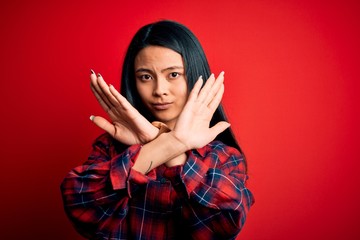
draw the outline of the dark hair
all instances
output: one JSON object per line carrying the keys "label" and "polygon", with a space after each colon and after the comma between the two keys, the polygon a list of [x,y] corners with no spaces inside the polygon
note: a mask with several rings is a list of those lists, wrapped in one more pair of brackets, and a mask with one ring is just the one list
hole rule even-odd
{"label": "dark hair", "polygon": [[[187,81],[189,91],[190,91],[201,74],[204,80],[208,79],[211,73],[209,65],[203,49],[198,40],[195,36],[188,28],[183,25],[173,21],[164,20],[146,25],[139,29],[133,38],[128,48],[124,61],[122,70],[121,93],[134,107],[150,121],[154,121],[155,120],[149,111],[144,105],[136,89],[134,64],[137,54],[143,49],[148,46],[160,46],[168,48],[180,54],[183,58]],[[216,140],[219,140],[225,144],[237,148],[243,155],[243,153],[230,127],[216,137]],[[212,126],[220,121],[228,121],[222,106],[220,105],[215,112],[211,121],[210,126]]]}

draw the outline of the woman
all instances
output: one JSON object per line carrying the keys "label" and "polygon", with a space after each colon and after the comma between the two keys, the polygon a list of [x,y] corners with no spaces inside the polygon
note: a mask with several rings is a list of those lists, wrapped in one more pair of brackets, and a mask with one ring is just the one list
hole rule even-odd
{"label": "woman", "polygon": [[111,122],[99,116],[90,117],[95,124],[107,132],[99,137],[93,144],[93,150],[88,159],[83,165],[75,168],[66,176],[61,186],[66,213],[79,233],[90,239],[235,239],[243,226],[249,209],[254,202],[252,194],[245,186],[246,178],[246,162],[242,152],[235,139],[220,103],[224,90],[224,72],[220,73],[217,79],[210,71],[203,49],[194,35],[183,25],[170,21],[161,21],[141,27],[132,40],[125,57],[122,71],[121,94],[112,86],[107,84],[102,77],[91,70],[91,89],[102,107],[108,114]]}

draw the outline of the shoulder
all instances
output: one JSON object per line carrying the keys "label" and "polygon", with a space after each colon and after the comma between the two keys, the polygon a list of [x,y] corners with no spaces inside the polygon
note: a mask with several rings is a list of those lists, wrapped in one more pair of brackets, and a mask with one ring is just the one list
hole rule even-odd
{"label": "shoulder", "polygon": [[230,157],[231,158],[243,159],[243,157],[239,150],[233,147],[227,145],[220,141],[216,140],[211,142],[202,148],[201,148],[194,150],[198,154],[205,159],[209,158],[216,159],[223,163],[227,161]]}
{"label": "shoulder", "polygon": [[128,146],[123,144],[114,139],[109,133],[103,133],[94,140],[92,145],[93,147],[93,149],[101,150],[106,152],[111,155],[116,154],[122,152],[130,146]]}
{"label": "shoulder", "polygon": [[115,142],[115,141],[110,134],[106,133],[103,133],[94,140],[92,144],[93,148],[108,149],[112,146],[114,146]]}
{"label": "shoulder", "polygon": [[105,132],[106,133],[104,133],[100,135],[94,140],[94,144],[100,143],[105,144],[111,144],[114,140],[110,134]]}
{"label": "shoulder", "polygon": [[227,145],[220,141],[217,140],[215,141],[210,142],[207,146],[210,151],[218,151],[230,154],[240,154],[239,150],[231,146]]}

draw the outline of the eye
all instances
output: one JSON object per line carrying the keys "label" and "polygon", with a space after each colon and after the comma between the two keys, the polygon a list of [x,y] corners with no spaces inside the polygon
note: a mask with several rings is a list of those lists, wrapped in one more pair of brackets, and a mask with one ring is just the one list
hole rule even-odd
{"label": "eye", "polygon": [[148,81],[152,79],[151,75],[147,74],[143,74],[145,75],[141,75],[137,77],[142,81]]}
{"label": "eye", "polygon": [[180,75],[181,74],[177,72],[174,72],[170,73],[169,77],[173,79],[179,77]]}

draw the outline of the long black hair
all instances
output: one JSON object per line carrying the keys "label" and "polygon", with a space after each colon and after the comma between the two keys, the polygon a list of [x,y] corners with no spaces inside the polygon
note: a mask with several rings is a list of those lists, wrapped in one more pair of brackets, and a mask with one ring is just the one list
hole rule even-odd
{"label": "long black hair", "polygon": [[[150,121],[154,121],[154,118],[142,102],[136,88],[134,62],[137,55],[141,50],[148,46],[160,46],[168,48],[180,54],[183,58],[186,77],[189,91],[190,91],[201,74],[205,82],[211,74],[209,65],[203,49],[195,35],[185,26],[177,22],[166,20],[156,22],[146,25],[139,29],[131,41],[125,56],[122,70],[121,93],[140,113]],[[228,128],[216,137],[216,140],[219,140],[225,144],[238,149],[243,154],[241,149],[231,129],[232,128]],[[228,121],[222,106],[220,104],[213,116],[209,126],[212,126],[220,121]]]}

